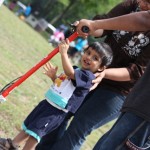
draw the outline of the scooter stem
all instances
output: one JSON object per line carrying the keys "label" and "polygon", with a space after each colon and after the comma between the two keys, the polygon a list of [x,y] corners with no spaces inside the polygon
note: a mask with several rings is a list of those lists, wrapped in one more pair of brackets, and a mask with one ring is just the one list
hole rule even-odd
{"label": "scooter stem", "polygon": [[[2,92],[0,96],[0,102],[7,100],[4,98],[13,90],[17,87],[23,82],[36,71],[42,66],[45,64],[54,56],[59,52],[59,48],[58,47],[56,48],[51,52],[43,59],[37,64],[34,66],[22,76],[15,82],[9,87]],[[70,42],[72,41],[78,37],[78,33],[76,32],[75,32],[68,38]]]}

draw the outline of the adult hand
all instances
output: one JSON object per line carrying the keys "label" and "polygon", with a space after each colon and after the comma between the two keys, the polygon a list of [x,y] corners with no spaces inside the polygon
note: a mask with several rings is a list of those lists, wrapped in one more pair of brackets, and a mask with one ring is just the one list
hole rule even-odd
{"label": "adult hand", "polygon": [[[93,35],[93,33],[94,33],[96,29],[94,27],[94,21],[85,19],[81,19],[80,21],[77,21],[73,24],[77,27],[77,31],[79,35],[79,36],[86,37],[89,35]],[[83,26],[85,26],[89,28],[89,32],[87,33],[83,32],[82,29]]]}
{"label": "adult hand", "polygon": [[95,73],[95,77],[97,78],[92,81],[93,85],[90,89],[90,91],[94,90],[102,80],[105,76],[105,69],[104,71]]}

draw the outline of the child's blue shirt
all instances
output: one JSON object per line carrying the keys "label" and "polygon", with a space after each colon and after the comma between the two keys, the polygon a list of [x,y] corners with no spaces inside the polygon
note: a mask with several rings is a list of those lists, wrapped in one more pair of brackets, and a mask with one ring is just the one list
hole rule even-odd
{"label": "child's blue shirt", "polygon": [[45,96],[48,102],[59,109],[59,108],[65,111],[69,111],[73,113],[75,113],[82,103],[85,97],[89,92],[89,90],[92,85],[92,81],[95,77],[93,73],[90,71],[89,70],[75,69],[75,80],[72,80],[67,77],[64,73],[60,74],[61,75],[57,77],[54,83],[46,93]]}

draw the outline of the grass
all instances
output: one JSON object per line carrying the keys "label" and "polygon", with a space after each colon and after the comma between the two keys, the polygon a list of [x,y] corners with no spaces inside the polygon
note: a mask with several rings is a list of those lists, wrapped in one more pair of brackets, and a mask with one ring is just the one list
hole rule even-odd
{"label": "grass", "polygon": [[[36,64],[49,53],[53,49],[44,38],[27,24],[21,20],[10,11],[4,6],[0,6],[0,60],[1,58],[0,67],[0,89],[5,85],[14,79],[22,75]],[[39,101],[43,99],[43,95],[48,88],[51,82],[42,72],[44,70],[40,69],[36,72],[17,88],[11,93],[6,97],[7,102],[0,104],[0,137],[14,137],[20,130],[21,124],[29,112],[37,105]],[[91,150],[93,146],[101,135],[103,134],[112,126],[113,122],[112,122],[99,129],[94,131],[91,135],[87,137],[87,141],[84,144],[82,148],[84,150]],[[61,70],[60,58],[57,54],[51,61],[54,65],[58,65]]]}

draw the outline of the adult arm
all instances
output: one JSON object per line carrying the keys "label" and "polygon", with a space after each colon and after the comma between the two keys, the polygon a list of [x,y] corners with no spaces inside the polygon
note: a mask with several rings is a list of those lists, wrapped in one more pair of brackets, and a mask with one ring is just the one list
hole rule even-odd
{"label": "adult arm", "polygon": [[111,80],[118,81],[130,81],[131,79],[130,74],[127,68],[110,68],[105,70],[105,74],[104,78]]}
{"label": "adult arm", "polygon": [[110,69],[106,69],[102,72],[101,73],[97,72],[99,73],[95,73],[95,77],[97,77],[93,80],[92,81],[93,85],[90,89],[90,91],[95,89],[102,80],[103,78],[115,81],[130,81],[131,79],[130,74],[127,68],[108,68]]}
{"label": "adult arm", "polygon": [[92,90],[96,88],[99,83],[100,83],[103,78],[115,81],[127,81],[136,82],[143,74],[149,61],[150,55],[150,50],[149,52],[150,47],[149,43],[147,46],[143,48],[143,50],[134,63],[130,63],[128,67],[124,68],[109,68],[104,71],[100,73],[96,73],[95,76],[98,77],[94,80],[93,81],[94,84],[92,88],[90,89]]}
{"label": "adult arm", "polygon": [[[92,18],[94,19],[92,20],[99,20],[112,18],[128,14],[134,11],[136,11],[137,7],[137,5],[138,5],[136,0],[130,1],[132,0],[128,0],[124,1],[118,4],[114,7],[106,14],[100,15],[102,14],[98,14]],[[105,30],[102,28],[103,29],[99,29],[95,31],[92,35],[92,36],[99,37],[99,36],[111,34],[112,30]]]}
{"label": "adult arm", "polygon": [[[94,32],[99,29],[112,30],[119,30],[136,31],[146,31],[150,29],[150,11],[144,11],[140,12],[132,13],[130,14],[121,16],[108,19],[99,20],[95,20],[95,21],[83,19],[79,21],[79,24],[77,26],[77,32],[82,36],[92,35],[93,33]],[[81,29],[82,29],[83,26],[85,26],[89,27],[90,31],[89,33],[83,33]]]}

